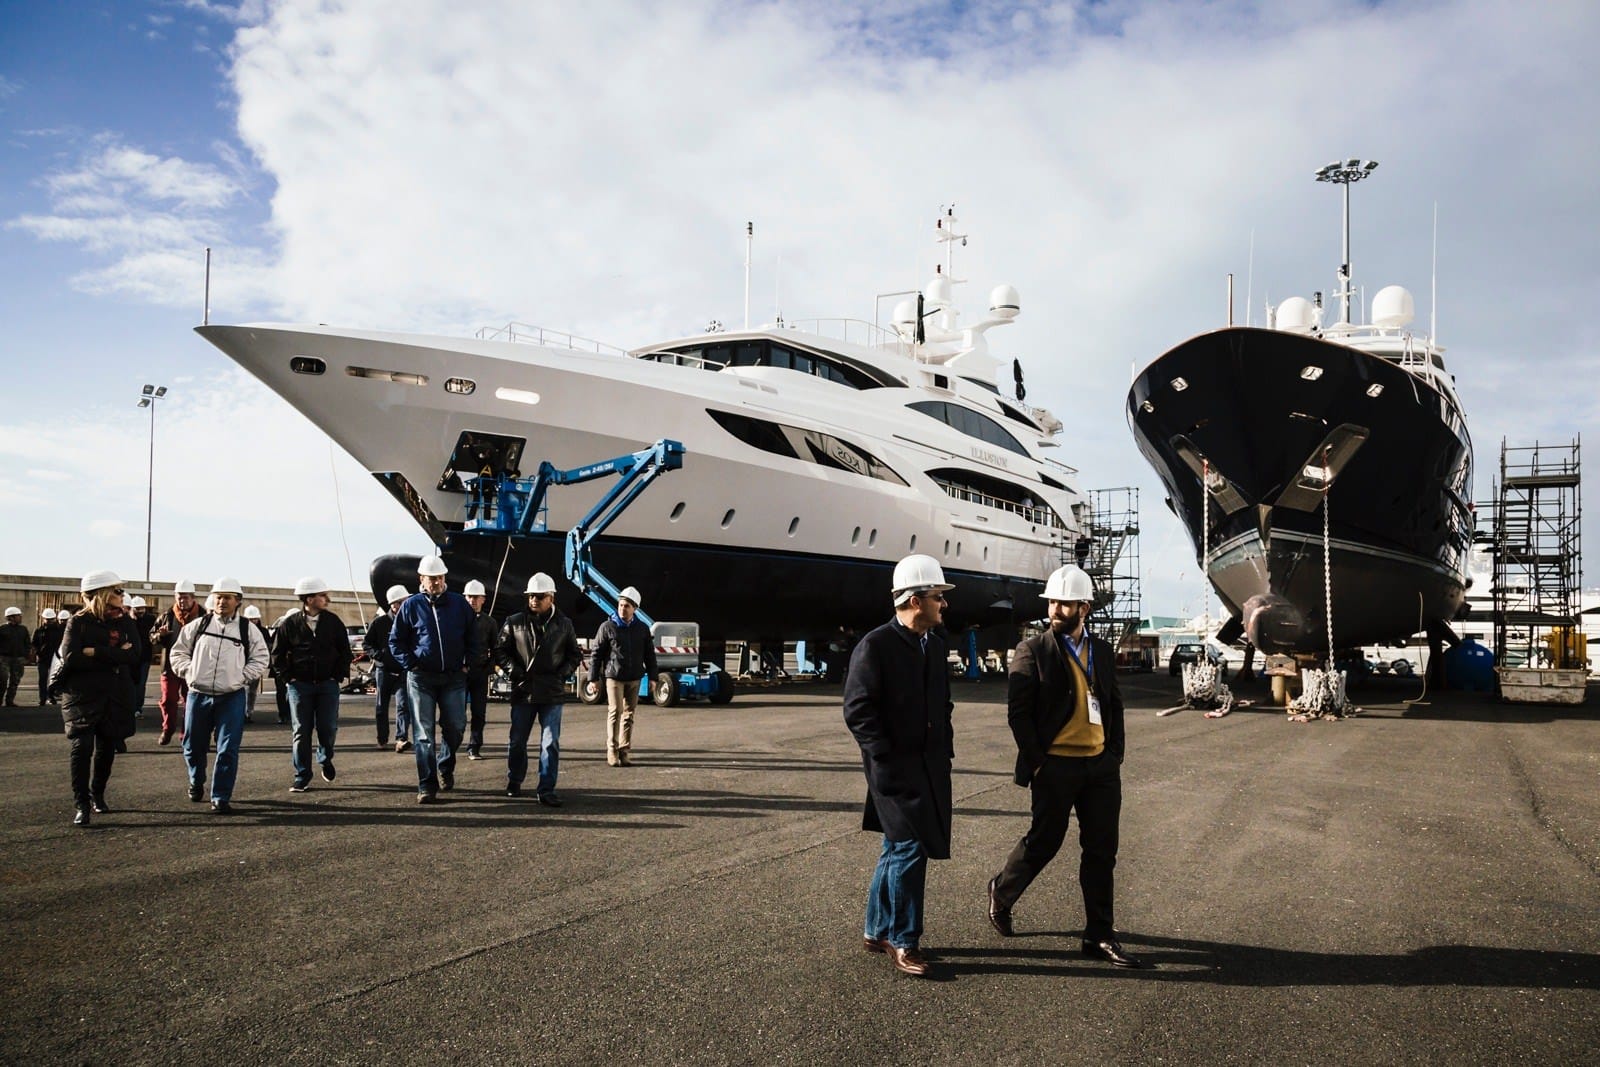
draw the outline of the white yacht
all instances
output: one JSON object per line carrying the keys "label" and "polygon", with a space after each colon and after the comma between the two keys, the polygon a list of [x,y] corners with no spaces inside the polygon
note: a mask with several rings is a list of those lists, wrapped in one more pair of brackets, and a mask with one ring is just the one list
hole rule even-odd
{"label": "white yacht", "polygon": [[[468,339],[293,325],[201,326],[199,333],[310,418],[379,479],[440,547],[456,580],[478,577],[513,605],[531,572],[562,573],[563,534],[599,499],[607,482],[552,489],[545,535],[513,538],[465,532],[469,478],[483,474],[532,473],[542,459],[568,469],[633,452],[665,437],[685,444],[684,467],[658,480],[614,522],[593,561],[617,585],[637,585],[654,617],[698,619],[708,640],[785,635],[820,638],[887,619],[889,575],[897,559],[913,551],[934,555],[954,584],[945,620],[952,628],[1037,618],[1043,578],[1084,542],[1091,516],[1075,470],[1049,455],[1062,424],[1049,413],[1001,395],[987,333],[1019,315],[1018,292],[1006,284],[992,290],[985,317],[962,326],[949,275],[941,271],[918,297],[897,307],[892,329],[852,320],[783,323],[703,334],[626,350],[515,323]],[[415,556],[383,556],[372,565],[373,588],[415,583]],[[585,614],[587,600],[563,596],[562,609]]]}

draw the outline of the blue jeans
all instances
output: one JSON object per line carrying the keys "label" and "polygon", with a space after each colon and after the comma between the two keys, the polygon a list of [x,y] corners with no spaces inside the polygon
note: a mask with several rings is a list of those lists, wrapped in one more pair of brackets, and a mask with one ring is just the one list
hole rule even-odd
{"label": "blue jeans", "polygon": [[893,841],[885,836],[880,857],[869,887],[866,910],[864,935],[869,938],[885,939],[894,947],[908,949],[917,947],[922,933],[922,916],[928,856],[917,840]]}
{"label": "blue jeans", "polygon": [[239,746],[242,738],[246,699],[244,689],[226,694],[204,694],[190,689],[186,703],[182,750],[191,787],[205,782],[209,747],[213,732],[217,741],[215,766],[211,786],[212,801],[230,801],[237,774]]}
{"label": "blue jeans", "polygon": [[395,703],[394,734],[397,741],[408,741],[410,733],[410,714],[405,672],[397,668],[386,668],[380,665],[374,667],[373,673],[376,693],[375,713],[377,740],[379,744],[387,744],[389,736],[389,706],[392,699]]}
{"label": "blue jeans", "polygon": [[410,671],[407,682],[412,715],[412,738],[416,758],[420,793],[436,793],[440,776],[453,779],[456,760],[466,726],[467,678],[465,672],[448,672]]}
{"label": "blue jeans", "polygon": [[338,723],[339,684],[335,679],[315,682],[288,682],[288,697],[292,730],[292,765],[296,784],[304,785],[310,781],[312,773],[311,758],[312,731],[314,727],[317,742],[316,761],[320,765],[333,759]]}
{"label": "blue jeans", "polygon": [[535,704],[515,701],[510,709],[511,721],[508,758],[508,786],[520,787],[525,778],[528,767],[527,745],[531,735],[535,717],[540,721],[541,729],[537,793],[542,795],[554,792],[558,772],[559,758],[559,740],[563,708],[561,703]]}

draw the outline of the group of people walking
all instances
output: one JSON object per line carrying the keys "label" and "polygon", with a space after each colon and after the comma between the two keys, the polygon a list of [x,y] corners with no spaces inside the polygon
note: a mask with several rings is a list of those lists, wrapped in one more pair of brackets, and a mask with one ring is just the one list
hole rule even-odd
{"label": "group of people walking", "polygon": [[[308,792],[314,772],[333,783],[341,688],[353,662],[346,624],[329,609],[329,586],[319,578],[303,578],[294,589],[302,604],[265,631],[254,608],[241,612],[242,589],[235,578],[218,578],[203,609],[191,581],[177,583],[173,606],[156,619],[126,602],[120,578],[112,571],[95,571],[82,578],[83,610],[67,616],[57,645],[61,665],[41,681],[41,703],[59,698],[71,751],[74,824],[89,827],[92,815],[111,811],[104,797],[115,755],[134,732],[153,647],[163,646],[160,746],[180,736],[191,802],[204,801],[213,740],[216,753],[209,780],[211,808],[218,815],[230,815],[242,735],[262,679],[271,672],[292,725],[290,793]],[[542,805],[558,807],[559,730],[567,680],[584,661],[572,622],[555,606],[556,583],[547,574],[535,574],[526,589],[527,607],[499,625],[482,610],[485,597],[482,583],[469,582],[464,595],[449,591],[444,560],[432,555],[420,560],[416,595],[397,585],[386,592],[390,607],[366,631],[377,679],[377,743],[388,748],[389,704],[397,699],[395,751],[415,751],[418,803],[433,804],[454,788],[457,753],[481,760],[489,677],[497,665],[510,679],[512,698],[505,795],[519,798],[528,773],[528,745],[536,725],[541,733],[535,794]],[[634,617],[641,595],[629,586],[597,638],[589,663],[591,677],[604,679],[613,704],[608,715],[608,763],[627,765],[640,680],[655,669],[649,628]],[[21,609],[10,609],[7,626]]]}

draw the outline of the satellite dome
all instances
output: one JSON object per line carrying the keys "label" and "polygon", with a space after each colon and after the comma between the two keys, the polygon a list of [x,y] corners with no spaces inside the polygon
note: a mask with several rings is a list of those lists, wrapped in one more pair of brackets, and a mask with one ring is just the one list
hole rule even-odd
{"label": "satellite dome", "polygon": [[925,288],[924,292],[925,304],[931,308],[946,308],[952,303],[953,292],[950,280],[945,276],[941,274],[934,277]]}
{"label": "satellite dome", "polygon": [[1008,320],[1014,319],[1020,312],[1020,297],[1017,290],[1012,286],[1005,283],[994,288],[991,292],[989,302],[989,312],[992,317]]}
{"label": "satellite dome", "polygon": [[1409,291],[1399,285],[1391,285],[1380,290],[1373,298],[1371,309],[1371,317],[1372,325],[1382,328],[1398,329],[1409,325],[1415,318],[1414,298]]}
{"label": "satellite dome", "polygon": [[915,332],[917,318],[917,311],[915,302],[911,300],[902,300],[895,305],[892,322],[893,328],[904,336]]}
{"label": "satellite dome", "polygon": [[1275,323],[1277,329],[1288,332],[1304,334],[1312,332],[1316,328],[1318,315],[1312,303],[1305,298],[1296,296],[1288,298],[1278,305],[1276,312]]}

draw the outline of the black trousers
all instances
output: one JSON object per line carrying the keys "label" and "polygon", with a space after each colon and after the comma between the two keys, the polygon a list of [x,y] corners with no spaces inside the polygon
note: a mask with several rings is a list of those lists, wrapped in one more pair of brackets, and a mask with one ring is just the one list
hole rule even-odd
{"label": "black trousers", "polygon": [[86,810],[89,806],[91,797],[103,794],[109,779],[116,752],[117,738],[107,715],[93,726],[80,726],[69,736],[71,785],[76,807]]}
{"label": "black trousers", "polygon": [[1114,937],[1113,874],[1117,856],[1121,800],[1120,769],[1115,757],[1105,754],[1088,758],[1048,756],[1032,780],[1032,822],[1028,832],[1010,852],[998,877],[995,891],[999,904],[1009,908],[1056,855],[1064,841],[1071,811],[1078,813],[1080,852],[1079,879],[1085,907],[1085,940],[1102,940]]}
{"label": "black trousers", "polygon": [[473,670],[468,673],[467,685],[470,711],[470,729],[468,737],[468,750],[476,752],[482,747],[486,724],[489,680],[490,676],[487,670],[481,671]]}
{"label": "black trousers", "polygon": [[38,702],[41,706],[47,703],[47,697],[46,690],[48,677],[55,657],[51,656],[40,656],[37,665],[38,691]]}

